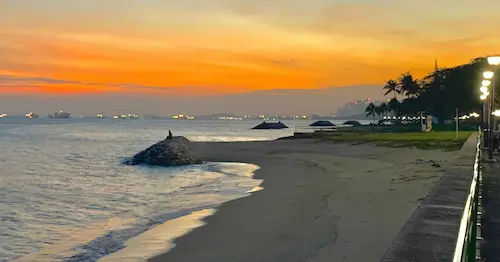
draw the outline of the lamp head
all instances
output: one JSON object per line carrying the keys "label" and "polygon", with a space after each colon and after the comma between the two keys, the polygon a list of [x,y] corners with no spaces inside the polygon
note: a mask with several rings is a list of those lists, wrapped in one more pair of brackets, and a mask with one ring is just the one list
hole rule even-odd
{"label": "lamp head", "polygon": [[488,64],[491,65],[499,65],[500,63],[500,56],[491,56],[487,58]]}
{"label": "lamp head", "polygon": [[483,77],[486,79],[492,79],[494,75],[494,72],[490,71],[487,71],[483,72]]}

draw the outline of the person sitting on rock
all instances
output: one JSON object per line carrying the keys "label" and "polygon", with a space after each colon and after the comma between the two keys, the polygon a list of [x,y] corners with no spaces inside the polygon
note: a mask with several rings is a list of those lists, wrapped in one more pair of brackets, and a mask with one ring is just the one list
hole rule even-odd
{"label": "person sitting on rock", "polygon": [[173,137],[172,133],[169,129],[169,133],[166,139],[172,139]]}

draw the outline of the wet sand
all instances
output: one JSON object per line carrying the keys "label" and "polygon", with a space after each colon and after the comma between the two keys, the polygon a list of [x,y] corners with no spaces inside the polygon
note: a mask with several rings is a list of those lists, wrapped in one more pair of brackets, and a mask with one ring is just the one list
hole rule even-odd
{"label": "wet sand", "polygon": [[[175,248],[150,260],[154,262],[161,261],[369,261],[378,261],[413,211],[431,189],[447,166],[451,166],[456,153],[430,150],[379,147],[371,145],[360,145],[338,144],[307,139],[258,142],[203,143],[194,143],[194,147],[203,159],[209,161],[242,162],[255,164],[261,167],[256,173],[256,178],[264,179],[262,191],[255,192],[251,196],[224,203],[215,214],[204,219],[207,224],[175,240]],[[436,161],[441,167],[432,166],[431,160]]]}
{"label": "wet sand", "polygon": [[187,233],[193,229],[204,225],[202,218],[216,213],[214,209],[203,209],[192,213],[189,215],[179,217],[168,221],[140,234],[133,238],[129,239],[126,243],[126,247],[114,253],[113,253],[98,260],[101,262],[130,262],[143,261],[156,254],[160,254],[171,249],[175,246],[172,242],[172,240]]}

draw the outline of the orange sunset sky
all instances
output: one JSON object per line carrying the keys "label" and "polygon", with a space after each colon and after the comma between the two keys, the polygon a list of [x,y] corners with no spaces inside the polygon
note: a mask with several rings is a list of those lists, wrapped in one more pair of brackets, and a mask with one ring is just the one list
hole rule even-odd
{"label": "orange sunset sky", "polygon": [[114,0],[72,0],[56,1],[0,0],[0,94],[85,94],[122,93],[189,96],[198,95],[230,94],[271,89],[314,89],[339,86],[381,84],[407,70],[420,77],[432,69],[436,57],[442,67],[466,63],[472,58],[498,52],[500,45],[500,34],[494,32],[500,27],[500,0],[426,0],[412,1],[390,0],[356,0],[346,1],[324,0],[255,0],[251,1],[229,0],[136,1]]}

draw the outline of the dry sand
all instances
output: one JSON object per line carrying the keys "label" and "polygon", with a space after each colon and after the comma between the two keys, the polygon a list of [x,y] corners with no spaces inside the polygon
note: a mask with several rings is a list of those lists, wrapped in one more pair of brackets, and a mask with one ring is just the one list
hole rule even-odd
{"label": "dry sand", "polygon": [[[256,164],[262,167],[256,173],[256,177],[264,179],[264,190],[254,193],[249,197],[227,202],[220,206],[215,214],[206,218],[207,225],[195,229],[190,233],[175,240],[176,247],[166,253],[151,259],[151,261],[314,261],[378,261],[420,201],[431,189],[447,166],[451,166],[456,153],[438,151],[342,144],[305,139],[259,142],[203,143],[194,143],[195,149],[205,161],[232,161]],[[433,167],[428,160],[436,160],[442,167]]]}

